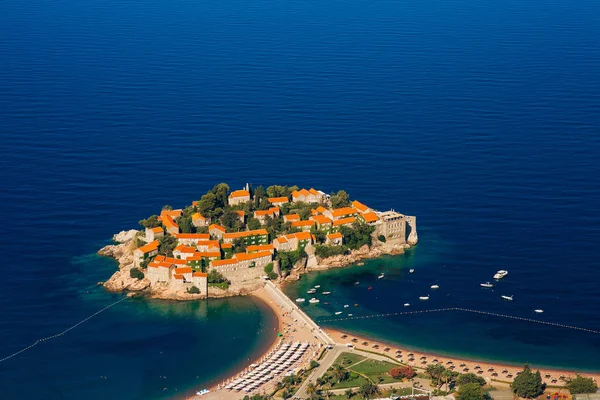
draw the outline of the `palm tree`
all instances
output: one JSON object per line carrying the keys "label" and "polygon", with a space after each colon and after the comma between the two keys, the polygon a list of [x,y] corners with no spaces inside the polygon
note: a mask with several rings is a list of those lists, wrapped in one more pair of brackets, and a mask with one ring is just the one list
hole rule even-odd
{"label": "palm tree", "polygon": [[360,386],[359,391],[359,392],[365,400],[369,399],[372,396],[381,392],[378,386],[370,382],[368,382]]}
{"label": "palm tree", "polygon": [[440,380],[446,384],[446,391],[450,390],[449,389],[449,383],[453,381],[454,377],[454,375],[452,372],[452,371],[446,369],[446,370],[443,371],[440,376]]}
{"label": "palm tree", "polygon": [[327,399],[329,400],[331,396],[335,395],[334,394],[332,391],[328,390],[325,393]]}
{"label": "palm tree", "polygon": [[349,388],[345,391],[345,395],[347,399],[351,399],[353,397],[354,393],[352,389],[350,388]]}
{"label": "palm tree", "polygon": [[336,380],[338,384],[339,383],[347,378],[348,374],[347,370],[340,365],[335,365],[333,368],[332,375]]}
{"label": "palm tree", "polygon": [[314,383],[310,382],[307,387],[306,390],[307,394],[311,400],[314,399],[318,399],[319,395],[319,391],[317,387],[316,387]]}

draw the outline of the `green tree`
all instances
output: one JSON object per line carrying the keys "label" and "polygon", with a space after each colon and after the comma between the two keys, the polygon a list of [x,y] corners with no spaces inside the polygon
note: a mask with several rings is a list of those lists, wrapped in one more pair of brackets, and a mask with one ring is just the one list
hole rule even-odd
{"label": "green tree", "polygon": [[456,400],[487,400],[489,397],[488,393],[476,382],[466,383],[460,386],[455,396]]}
{"label": "green tree", "polygon": [[441,381],[442,374],[444,373],[445,369],[441,364],[430,364],[428,365],[427,365],[425,373],[431,378],[432,384],[437,385],[435,386],[441,387],[443,383],[440,383]]}
{"label": "green tree", "polygon": [[352,389],[350,388],[348,388],[344,393],[347,399],[351,399],[354,395],[354,393]]}
{"label": "green tree", "polygon": [[319,397],[320,392],[316,385],[312,382],[311,382],[307,385],[306,392],[309,397],[309,399],[314,400],[318,399]]}
{"label": "green tree", "polygon": [[192,222],[191,216],[183,216],[183,215],[179,218],[178,223],[179,227],[181,231],[181,233],[193,233],[195,232],[195,228]]}
{"label": "green tree", "polygon": [[240,230],[241,224],[239,215],[233,210],[228,209],[221,215],[220,220],[221,224],[230,232],[236,232]]}
{"label": "green tree", "polygon": [[480,386],[484,386],[486,383],[485,378],[484,378],[473,373],[467,373],[465,374],[460,374],[456,379],[456,384],[460,386],[464,385],[468,383],[476,383],[480,385]]}
{"label": "green tree", "polygon": [[379,393],[380,393],[380,390],[378,386],[370,382],[366,382],[368,383],[365,383],[359,387],[358,392],[364,399],[368,399],[374,396]]}
{"label": "green tree", "polygon": [[345,226],[340,226],[340,231],[344,236],[344,242],[347,247],[351,249],[358,249],[366,244],[370,247],[372,243],[372,233],[376,228],[363,222],[356,221],[351,227]]}
{"label": "green tree", "polygon": [[274,281],[278,279],[278,274],[274,272],[274,265],[273,263],[269,263],[264,267],[264,271],[267,275],[269,278],[269,279]]}
{"label": "green tree", "polygon": [[202,196],[202,197],[198,202],[197,209],[200,214],[206,217],[214,217],[214,211],[217,207],[217,198],[215,194],[210,192]]}
{"label": "green tree", "polygon": [[383,243],[387,242],[386,241],[386,239],[384,235],[378,235],[378,240]]}
{"label": "green tree", "polygon": [[222,275],[222,274],[217,271],[213,269],[211,269],[207,276],[207,282],[210,283],[224,283],[229,281]]}
{"label": "green tree", "polygon": [[[271,185],[273,186],[269,186],[266,190],[266,193],[268,197],[279,197],[286,196],[286,189],[287,187],[275,185]],[[289,196],[289,191],[288,194]]]}
{"label": "green tree", "polygon": [[449,391],[450,387],[454,385],[455,381],[456,373],[453,373],[451,370],[445,369],[440,376],[440,379],[441,383],[446,385],[446,391]]}
{"label": "green tree", "polygon": [[193,294],[200,294],[200,289],[198,287],[194,286],[190,287],[187,291],[188,293]]}
{"label": "green tree", "polygon": [[162,210],[166,210],[168,211],[173,210],[173,207],[169,205],[164,205],[162,208]]}
{"label": "green tree", "polygon": [[177,241],[176,238],[170,235],[166,235],[159,238],[159,242],[158,253],[166,256],[171,257],[173,256],[173,251],[177,245]]}
{"label": "green tree", "polygon": [[232,244],[233,252],[236,253],[242,253],[246,252],[246,248],[244,239],[242,238],[238,238],[234,240]]}
{"label": "green tree", "polygon": [[261,224],[259,220],[253,217],[250,217],[247,222],[247,225],[249,230],[253,230],[260,229],[262,225]]}
{"label": "green tree", "polygon": [[336,193],[332,193],[331,198],[331,203],[333,208],[337,208],[346,207],[350,205],[349,197],[347,193],[343,190],[341,190]]}
{"label": "green tree", "polygon": [[310,369],[313,369],[319,366],[319,363],[317,361],[313,360],[311,360],[309,365]]}
{"label": "green tree", "polygon": [[226,183],[220,183],[214,187],[210,192],[215,196],[215,207],[225,208],[228,203],[228,196],[230,188]]}
{"label": "green tree", "polygon": [[567,387],[571,394],[595,393],[597,391],[598,387],[592,378],[587,378],[577,374],[576,378],[567,380]]}
{"label": "green tree", "polygon": [[153,215],[149,217],[149,218],[138,221],[140,225],[146,228],[153,228],[161,226],[161,222],[158,220],[158,216],[157,215]]}
{"label": "green tree", "polygon": [[335,365],[333,368],[332,372],[332,376],[333,376],[337,383],[339,383],[347,379],[348,377],[348,371],[340,365]]}
{"label": "green tree", "polygon": [[259,209],[260,204],[263,199],[266,199],[266,193],[263,187],[259,186],[254,189],[253,198],[254,204],[256,209]]}
{"label": "green tree", "polygon": [[544,392],[544,387],[539,370],[535,373],[532,372],[529,365],[525,365],[523,371],[518,375],[515,378],[511,384],[511,388],[514,394],[520,397],[527,398],[534,398],[539,396]]}
{"label": "green tree", "polygon": [[140,269],[136,268],[131,268],[130,271],[130,276],[131,278],[140,280],[144,278],[144,274]]}

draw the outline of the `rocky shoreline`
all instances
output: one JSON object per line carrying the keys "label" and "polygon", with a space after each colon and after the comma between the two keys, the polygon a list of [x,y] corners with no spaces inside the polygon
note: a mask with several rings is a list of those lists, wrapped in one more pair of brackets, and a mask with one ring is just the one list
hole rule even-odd
{"label": "rocky shoreline", "polygon": [[[105,289],[111,292],[129,292],[129,295],[142,294],[156,299],[188,301],[201,299],[206,296],[171,290],[167,284],[159,284],[152,286],[147,278],[139,279],[130,277],[130,270],[134,267],[133,252],[136,246],[134,240],[139,231],[133,230],[121,232],[113,236],[113,240],[116,244],[107,245],[98,251],[99,255],[114,258],[118,263],[118,269],[106,282],[102,283]],[[386,243],[376,242],[370,248],[366,245],[357,250],[351,250],[348,254],[329,257],[321,259],[314,254],[314,248],[307,246],[306,251],[309,257],[299,261],[288,276],[282,279],[282,283],[299,280],[302,275],[311,271],[324,270],[343,267],[360,262],[361,260],[375,258],[385,255],[399,255],[412,246],[408,244],[390,242]],[[227,290],[209,286],[208,298],[220,298],[249,295],[263,287],[263,281],[256,281],[255,283],[241,285],[234,282]]]}

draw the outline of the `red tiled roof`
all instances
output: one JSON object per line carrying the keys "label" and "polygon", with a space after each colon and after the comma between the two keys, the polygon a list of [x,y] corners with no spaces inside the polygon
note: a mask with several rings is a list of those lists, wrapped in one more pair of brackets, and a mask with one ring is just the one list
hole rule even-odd
{"label": "red tiled roof", "polygon": [[210,265],[215,267],[218,266],[223,266],[233,264],[237,264],[238,261],[235,259],[225,259],[223,260],[214,260],[210,262]]}
{"label": "red tiled roof", "polygon": [[299,240],[307,240],[311,239],[311,234],[308,232],[299,232],[292,234]]}
{"label": "red tiled roof", "polygon": [[154,227],[156,228],[151,228],[150,230],[155,233],[159,233],[163,232],[163,229],[160,227]]}
{"label": "red tiled roof", "polygon": [[358,212],[355,208],[349,207],[342,207],[344,208],[340,208],[332,210],[332,214],[334,217],[338,217],[348,215],[352,215],[358,213]]}
{"label": "red tiled roof", "polygon": [[183,278],[183,275],[175,274],[173,275],[174,279],[179,280],[183,280],[184,276]]}
{"label": "red tiled roof", "polygon": [[268,232],[264,229],[256,229],[258,230],[244,231],[232,233],[225,233],[223,238],[227,238],[232,239],[250,236],[259,235],[268,235]]}
{"label": "red tiled roof", "polygon": [[174,274],[179,274],[192,273],[192,268],[188,267],[182,267],[178,268],[175,268],[174,270]]}
{"label": "red tiled roof", "polygon": [[289,221],[301,220],[300,219],[300,215],[298,214],[287,214],[289,215],[284,215],[284,220]]}
{"label": "red tiled roof", "polygon": [[323,224],[332,223],[332,220],[329,218],[323,215],[315,215],[310,217],[310,219],[320,224]]}
{"label": "red tiled roof", "polygon": [[357,220],[356,219],[355,217],[347,217],[349,218],[345,218],[333,221],[333,226],[337,226],[347,224],[353,223]]}
{"label": "red tiled roof", "polygon": [[179,233],[174,235],[177,239],[192,239],[205,240],[209,240],[211,235],[207,234],[185,233]]}
{"label": "red tiled roof", "polygon": [[253,245],[246,247],[246,251],[247,253],[257,251],[270,251],[274,249],[273,245],[271,244],[268,244],[264,245]]}
{"label": "red tiled roof", "polygon": [[237,190],[230,193],[229,198],[244,197],[250,197],[250,193],[248,191],[244,190]]}
{"label": "red tiled roof", "polygon": [[290,200],[286,197],[275,197],[271,198],[268,198],[268,201],[271,203],[284,203],[289,201]]}
{"label": "red tiled roof", "polygon": [[239,261],[244,261],[256,259],[264,257],[272,257],[272,255],[270,251],[259,251],[259,252],[247,254],[248,253],[238,253],[234,254],[233,258],[237,259]]}
{"label": "red tiled roof", "polygon": [[343,234],[339,232],[335,232],[337,233],[331,233],[327,235],[327,238],[332,239],[334,239],[343,238]]}
{"label": "red tiled roof", "polygon": [[217,224],[211,224],[209,227],[209,231],[213,229],[220,230],[218,231],[226,232],[226,228]]}
{"label": "red tiled roof", "polygon": [[379,220],[379,217],[374,213],[376,212],[370,212],[362,214],[362,216],[367,223],[375,222],[375,221]]}
{"label": "red tiled roof", "polygon": [[158,240],[155,240],[142,246],[137,249],[138,250],[143,251],[141,252],[145,254],[158,249],[159,244]]}
{"label": "red tiled roof", "polygon": [[193,275],[195,277],[207,277],[208,274],[206,273],[198,272],[194,272]]}
{"label": "red tiled roof", "polygon": [[222,249],[227,249],[225,248],[229,249],[232,248],[232,244],[228,243],[221,243],[220,246]]}
{"label": "red tiled roof", "polygon": [[361,212],[365,212],[370,208],[356,200],[355,199],[352,203],[352,206]]}
{"label": "red tiled roof", "polygon": [[196,248],[195,247],[187,246],[181,244],[176,247],[175,247],[174,251],[176,251],[184,253],[192,253],[196,252]]}

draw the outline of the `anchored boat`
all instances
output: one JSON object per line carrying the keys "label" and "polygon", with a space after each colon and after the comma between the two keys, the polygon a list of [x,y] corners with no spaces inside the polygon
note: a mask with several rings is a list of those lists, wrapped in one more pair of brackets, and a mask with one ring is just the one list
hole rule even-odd
{"label": "anchored boat", "polygon": [[297,303],[301,303],[305,302],[305,298],[297,298],[296,301]]}
{"label": "anchored boat", "polygon": [[513,300],[513,296],[515,295],[508,296],[504,295],[500,296],[502,297],[502,299],[506,300],[511,301]]}
{"label": "anchored boat", "polygon": [[307,292],[307,294],[314,294],[316,293],[316,289],[312,288],[314,289],[309,289]]}
{"label": "anchored boat", "polygon": [[320,301],[319,299],[315,298],[311,298],[309,301],[309,303],[314,304],[319,303]]}
{"label": "anchored boat", "polygon": [[508,271],[504,270],[500,270],[492,277],[497,280],[503,279],[507,274],[508,276]]}
{"label": "anchored boat", "polygon": [[493,288],[494,286],[493,284],[489,282],[484,282],[486,283],[481,283],[480,286],[486,288]]}
{"label": "anchored boat", "polygon": [[385,278],[384,277],[384,273],[383,273],[379,275],[378,278],[379,279]]}
{"label": "anchored boat", "polygon": [[439,289],[439,285],[433,285],[432,284],[431,289]]}
{"label": "anchored boat", "polygon": [[422,296],[418,298],[421,300],[429,300],[429,295],[425,296]]}

